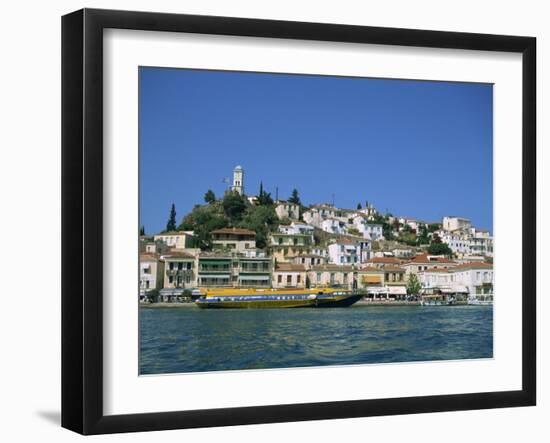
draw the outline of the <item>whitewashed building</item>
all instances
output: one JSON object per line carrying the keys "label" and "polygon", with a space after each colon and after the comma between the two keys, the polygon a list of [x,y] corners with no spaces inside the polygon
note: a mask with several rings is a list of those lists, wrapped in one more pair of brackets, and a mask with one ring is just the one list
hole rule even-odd
{"label": "whitewashed building", "polygon": [[343,235],[347,233],[346,223],[336,218],[329,218],[321,221],[321,229],[326,232],[333,234],[338,234]]}
{"label": "whitewashed building", "polygon": [[454,216],[444,216],[442,222],[442,229],[447,231],[464,230],[469,230],[471,227],[471,221],[466,218]]}
{"label": "whitewashed building", "polygon": [[161,233],[154,236],[154,241],[161,241],[165,243],[168,247],[178,249],[185,249],[191,247],[193,242],[193,236],[191,232],[187,231],[171,231],[167,232]]}
{"label": "whitewashed building", "polygon": [[339,240],[334,243],[328,245],[329,261],[334,264],[343,265],[352,265],[366,262],[369,258],[370,246],[370,242],[363,239],[358,240]]}
{"label": "whitewashed building", "polygon": [[286,201],[280,200],[275,201],[275,211],[279,219],[285,219],[298,220],[300,216],[300,205]]}
{"label": "whitewashed building", "polygon": [[304,212],[303,216],[303,220],[307,223],[313,226],[321,229],[321,225],[322,221],[328,218],[334,218],[336,215],[336,210],[333,206],[325,205],[315,205],[308,210]]}

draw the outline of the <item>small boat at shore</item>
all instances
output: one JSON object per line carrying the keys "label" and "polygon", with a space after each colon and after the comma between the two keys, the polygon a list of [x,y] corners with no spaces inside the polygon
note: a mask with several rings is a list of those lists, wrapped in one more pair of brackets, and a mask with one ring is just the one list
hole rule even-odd
{"label": "small boat at shore", "polygon": [[489,306],[493,305],[493,299],[492,295],[490,296],[478,296],[469,298],[467,302],[468,305],[472,305]]}
{"label": "small boat at shore", "polygon": [[318,288],[314,289],[209,289],[194,302],[200,308],[226,308],[230,309],[249,308],[298,308],[347,307],[352,305],[360,299],[364,294],[348,290],[333,288]]}
{"label": "small boat at shore", "polygon": [[441,294],[430,294],[421,296],[420,305],[425,306],[445,306],[454,305],[458,303],[455,297],[451,295]]}

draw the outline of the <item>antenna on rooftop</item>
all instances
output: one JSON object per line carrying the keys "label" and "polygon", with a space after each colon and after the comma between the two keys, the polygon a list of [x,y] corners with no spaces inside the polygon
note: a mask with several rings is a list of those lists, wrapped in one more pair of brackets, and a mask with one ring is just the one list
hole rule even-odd
{"label": "antenna on rooftop", "polygon": [[275,201],[276,201],[280,200],[278,198],[278,187],[276,187],[276,194]]}

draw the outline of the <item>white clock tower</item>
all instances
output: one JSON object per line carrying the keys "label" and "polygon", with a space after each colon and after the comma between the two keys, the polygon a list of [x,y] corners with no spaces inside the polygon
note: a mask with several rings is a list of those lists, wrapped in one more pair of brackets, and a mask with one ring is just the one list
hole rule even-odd
{"label": "white clock tower", "polygon": [[233,181],[232,190],[237,192],[241,195],[245,194],[244,193],[244,171],[240,165],[239,165],[234,168],[233,175]]}

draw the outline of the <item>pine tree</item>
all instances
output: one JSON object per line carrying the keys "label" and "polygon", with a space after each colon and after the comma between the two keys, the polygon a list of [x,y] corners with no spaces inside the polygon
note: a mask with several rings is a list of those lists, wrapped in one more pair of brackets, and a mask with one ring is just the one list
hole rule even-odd
{"label": "pine tree", "polygon": [[176,229],[176,212],[175,205],[173,202],[172,204],[168,221],[166,227],[166,231],[175,231]]}
{"label": "pine tree", "polygon": [[361,203],[358,203],[357,206],[357,210],[363,209],[362,208]]}
{"label": "pine tree", "polygon": [[288,200],[289,203],[300,205],[301,203],[297,189],[293,189],[291,196]]}
{"label": "pine tree", "polygon": [[145,229],[143,225],[140,227],[139,234],[140,236],[144,236],[145,234]]}
{"label": "pine tree", "polygon": [[215,203],[216,199],[216,197],[214,193],[210,188],[205,194],[204,197],[204,201],[209,204],[211,204]]}

